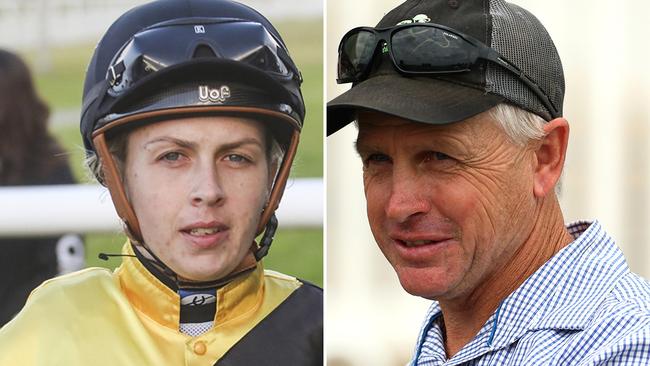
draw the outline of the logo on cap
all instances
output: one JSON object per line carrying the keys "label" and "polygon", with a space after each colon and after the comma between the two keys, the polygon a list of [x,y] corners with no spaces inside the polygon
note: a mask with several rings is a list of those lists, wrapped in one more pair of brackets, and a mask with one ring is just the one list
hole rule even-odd
{"label": "logo on cap", "polygon": [[216,103],[222,103],[226,101],[231,95],[230,88],[224,85],[218,88],[211,89],[206,85],[201,85],[198,90],[199,94],[199,101],[205,103],[209,102]]}
{"label": "logo on cap", "polygon": [[195,33],[198,34],[203,34],[205,33],[205,29],[203,25],[195,25],[194,28]]}
{"label": "logo on cap", "polygon": [[431,22],[431,20],[428,15],[424,14],[417,14],[419,15],[415,15],[412,19],[403,20],[396,24],[397,25],[409,24],[414,23],[427,23]]}

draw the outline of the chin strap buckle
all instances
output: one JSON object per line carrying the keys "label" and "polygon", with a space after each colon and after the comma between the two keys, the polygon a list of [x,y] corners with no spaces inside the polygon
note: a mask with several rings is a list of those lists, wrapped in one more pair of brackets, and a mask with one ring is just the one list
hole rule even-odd
{"label": "chin strap buckle", "polygon": [[262,237],[260,241],[259,247],[254,254],[256,261],[260,261],[263,257],[267,255],[275,235],[278,224],[278,221],[274,213],[270,218],[266,225],[265,230]]}

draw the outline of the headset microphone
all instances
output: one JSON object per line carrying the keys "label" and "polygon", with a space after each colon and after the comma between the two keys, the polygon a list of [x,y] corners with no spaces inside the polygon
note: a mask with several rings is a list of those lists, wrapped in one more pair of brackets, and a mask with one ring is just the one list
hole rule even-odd
{"label": "headset microphone", "polygon": [[99,253],[98,256],[99,259],[106,261],[110,258],[108,257],[136,257],[135,255],[121,254],[115,254]]}

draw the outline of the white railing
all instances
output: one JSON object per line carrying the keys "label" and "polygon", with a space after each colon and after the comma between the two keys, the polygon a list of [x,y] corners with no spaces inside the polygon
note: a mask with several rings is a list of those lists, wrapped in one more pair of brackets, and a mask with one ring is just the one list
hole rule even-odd
{"label": "white railing", "polygon": [[[108,191],[103,187],[96,185],[61,185],[57,186],[0,187],[0,237],[55,235],[66,233],[115,232],[121,231],[121,223],[115,211]],[[322,227],[323,217],[323,179],[302,178],[289,181],[277,215],[281,227],[306,227],[317,228]]]}

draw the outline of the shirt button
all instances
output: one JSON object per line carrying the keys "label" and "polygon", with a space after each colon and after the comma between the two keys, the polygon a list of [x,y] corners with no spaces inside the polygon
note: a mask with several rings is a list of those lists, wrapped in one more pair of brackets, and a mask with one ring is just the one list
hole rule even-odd
{"label": "shirt button", "polygon": [[194,344],[194,352],[198,355],[203,355],[206,353],[207,349],[205,342],[201,341],[199,341]]}

